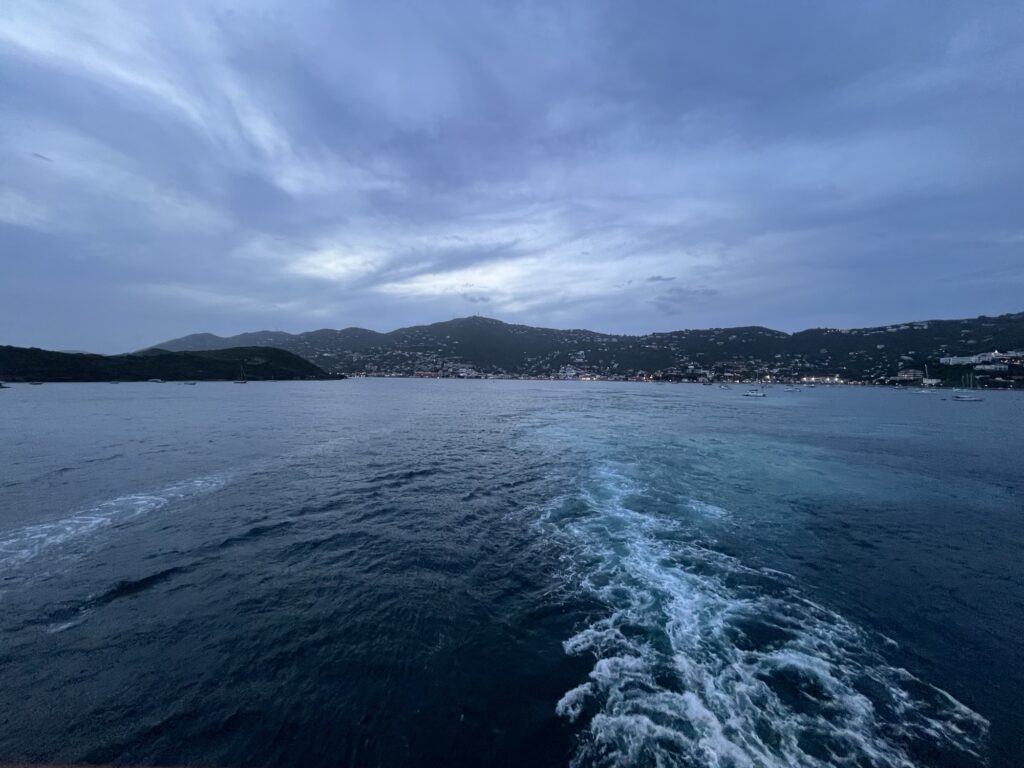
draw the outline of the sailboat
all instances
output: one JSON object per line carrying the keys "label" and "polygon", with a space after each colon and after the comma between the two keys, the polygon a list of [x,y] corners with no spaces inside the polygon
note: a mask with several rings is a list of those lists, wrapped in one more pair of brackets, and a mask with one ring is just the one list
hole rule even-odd
{"label": "sailboat", "polygon": [[924,379],[922,381],[921,388],[913,391],[912,394],[923,395],[933,395],[937,393],[937,391],[925,382],[929,380],[929,375],[927,365],[925,365]]}
{"label": "sailboat", "polygon": [[965,377],[967,381],[961,381],[967,385],[965,389],[955,390],[952,400],[956,402],[980,402],[984,400],[975,393],[975,384],[973,374],[969,374]]}
{"label": "sailboat", "polygon": [[760,389],[752,388],[743,394],[744,397],[758,397],[762,398],[766,397],[766,393],[764,391],[764,384],[762,384]]}
{"label": "sailboat", "polygon": [[240,378],[234,381],[234,383],[239,384],[246,384],[247,380],[244,369],[244,365],[240,365]]}

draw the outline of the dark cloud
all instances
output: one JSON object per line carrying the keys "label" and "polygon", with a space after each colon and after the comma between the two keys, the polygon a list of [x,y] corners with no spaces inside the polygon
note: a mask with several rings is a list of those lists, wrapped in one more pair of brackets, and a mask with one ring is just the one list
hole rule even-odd
{"label": "dark cloud", "polygon": [[705,287],[688,287],[679,286],[663,289],[651,299],[650,303],[666,315],[676,315],[684,313],[694,305],[703,304],[720,294],[717,290]]}
{"label": "dark cloud", "polygon": [[0,342],[117,351],[190,332],[362,325],[379,328],[444,319],[485,304],[487,313],[510,321],[626,332],[701,325],[840,326],[1018,310],[1024,279],[1024,156],[1017,149],[1023,132],[1024,20],[1016,3],[775,3],[447,2],[179,4],[11,3],[2,12],[0,50]]}

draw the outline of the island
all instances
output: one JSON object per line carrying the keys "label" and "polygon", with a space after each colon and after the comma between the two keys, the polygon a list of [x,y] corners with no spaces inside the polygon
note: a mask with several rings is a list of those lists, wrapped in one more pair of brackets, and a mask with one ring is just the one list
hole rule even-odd
{"label": "island", "polygon": [[223,349],[199,351],[172,351],[156,348],[130,354],[108,356],[95,354],[58,352],[34,348],[0,346],[0,381],[17,382],[179,381],[199,381],[320,380],[346,378],[343,374],[329,374],[315,364],[289,351],[268,347],[234,347]]}
{"label": "island", "polygon": [[562,330],[511,324],[479,316],[399,329],[384,333],[361,328],[323,329],[296,334],[260,330],[226,338],[203,332],[157,344],[158,348],[180,350],[205,350],[252,345],[275,347],[293,352],[329,372],[363,376],[406,376],[456,378],[537,378],[552,379],[735,382],[769,380],[773,381],[880,384],[941,384],[961,387],[966,379],[983,388],[1023,388],[1024,380],[1024,312],[993,317],[918,321],[867,328],[818,328],[789,333],[760,326],[680,330],[639,335],[611,334],[579,329]]}

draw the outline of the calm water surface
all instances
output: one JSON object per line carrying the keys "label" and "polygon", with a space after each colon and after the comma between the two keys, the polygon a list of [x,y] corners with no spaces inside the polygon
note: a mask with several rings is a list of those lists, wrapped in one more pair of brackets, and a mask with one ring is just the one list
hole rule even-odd
{"label": "calm water surface", "polygon": [[996,766],[1024,766],[1024,463],[1020,451],[1024,397],[994,392],[977,404],[887,390],[824,388],[751,399],[733,391],[695,386],[473,381],[353,380],[321,383],[50,385],[3,390],[0,402],[0,760],[231,766]]}

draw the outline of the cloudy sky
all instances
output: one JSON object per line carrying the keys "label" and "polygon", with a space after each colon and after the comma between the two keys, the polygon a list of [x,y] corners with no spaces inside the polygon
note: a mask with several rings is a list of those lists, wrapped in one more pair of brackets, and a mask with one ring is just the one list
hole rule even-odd
{"label": "cloudy sky", "polygon": [[475,313],[530,324],[626,332],[753,323],[789,330],[821,325],[841,327],[1024,310],[1024,6],[1016,2],[795,2],[563,2],[247,0],[230,3],[6,0],[0,6],[0,342],[117,353],[194,331],[300,330],[357,325],[381,330]]}

